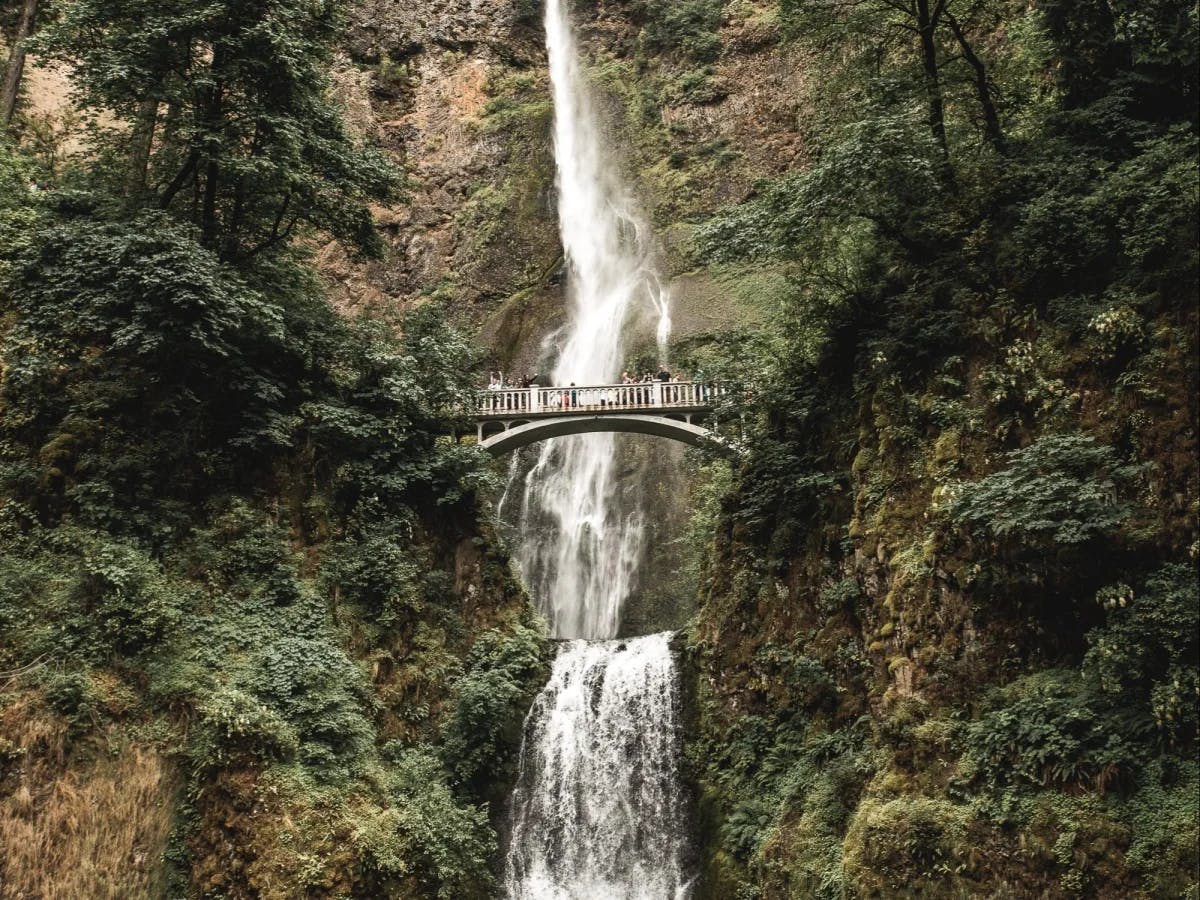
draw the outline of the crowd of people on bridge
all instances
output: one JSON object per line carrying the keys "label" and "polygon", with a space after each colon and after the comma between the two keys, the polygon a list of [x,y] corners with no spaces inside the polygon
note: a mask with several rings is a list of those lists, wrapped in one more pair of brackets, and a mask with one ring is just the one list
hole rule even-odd
{"label": "crowd of people on bridge", "polygon": [[[648,406],[686,401],[688,397],[680,387],[672,387],[687,379],[681,379],[678,373],[672,373],[662,364],[656,373],[647,372],[640,376],[624,371],[618,385],[580,388],[574,381],[558,390],[546,383],[540,374],[530,374],[513,379],[500,370],[493,370],[490,374],[487,390],[498,394],[484,403],[485,408],[495,411],[517,411],[528,409],[530,400],[527,396],[500,393],[541,387],[549,389],[539,404],[544,408],[564,409],[580,406],[596,407],[623,406]],[[655,384],[663,385],[656,390]]]}
{"label": "crowd of people on bridge", "polygon": [[[488,390],[502,390],[525,389],[542,386],[550,387],[541,383],[542,376],[538,374],[525,375],[511,380],[500,370],[493,370],[490,374]],[[678,374],[672,375],[665,366],[660,366],[658,372],[654,374],[647,372],[640,377],[633,376],[627,371],[623,372],[620,381],[620,385],[647,384],[657,382],[665,383],[682,381]]]}

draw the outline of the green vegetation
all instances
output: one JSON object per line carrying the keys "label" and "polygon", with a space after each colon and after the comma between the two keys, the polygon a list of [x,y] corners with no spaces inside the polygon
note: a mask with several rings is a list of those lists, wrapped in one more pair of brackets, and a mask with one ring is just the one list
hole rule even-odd
{"label": "green vegetation", "polygon": [[[142,761],[149,787],[113,846],[179,895],[488,897],[496,848],[495,823],[527,703],[545,676],[545,635],[478,512],[477,492],[495,479],[483,454],[441,436],[448,415],[473,387],[474,353],[432,301],[393,321],[346,320],[331,308],[302,243],[323,234],[364,255],[382,251],[365,203],[388,196],[401,179],[377,151],[350,140],[328,95],[325,73],[339,24],[334,7],[301,3],[152,5],[68,4],[39,37],[40,49],[72,62],[83,109],[93,111],[89,154],[57,174],[42,169],[17,146],[0,145],[0,297],[3,303],[0,400],[0,668],[6,672],[0,708],[5,794],[16,798],[0,809],[6,845],[25,818],[19,797],[55,811],[59,795],[107,757]],[[70,876],[60,863],[87,852],[46,813],[31,817],[24,840],[43,848],[45,867],[0,864],[0,878],[30,896],[55,894]],[[139,874],[111,871],[91,878],[115,878],[113,896],[143,896]],[[159,846],[135,829],[159,809]]]}
{"label": "green vegetation", "polygon": [[1196,793],[1197,716],[1197,365],[1197,20],[1194,5],[946,3],[863,3],[782,3],[782,26],[823,88],[812,96],[811,165],[759,184],[751,201],[720,210],[697,231],[697,262],[784,267],[792,286],[765,327],[694,348],[695,359],[753,388],[750,408],[721,414],[746,456],[697,515],[713,538],[702,558],[704,603],[692,631],[700,721],[689,752],[705,815],[706,896],[1197,896]]}
{"label": "green vegetation", "polygon": [[677,52],[701,62],[713,61],[720,50],[721,44],[716,32],[721,20],[724,0],[680,0],[671,4],[641,3],[639,10],[645,20],[640,37],[643,50],[648,53]]}

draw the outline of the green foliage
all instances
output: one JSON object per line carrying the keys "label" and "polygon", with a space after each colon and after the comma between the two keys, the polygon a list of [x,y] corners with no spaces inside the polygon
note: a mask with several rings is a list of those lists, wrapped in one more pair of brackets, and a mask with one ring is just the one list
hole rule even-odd
{"label": "green foliage", "polygon": [[515,20],[521,24],[533,24],[540,20],[542,13],[542,0],[516,0],[515,5]]}
{"label": "green foliage", "polygon": [[311,614],[300,616],[284,616],[293,619],[293,632],[264,648],[244,677],[271,706],[296,727],[301,761],[323,778],[347,779],[363,770],[375,733],[366,713],[370,703],[364,673],[329,636],[321,633],[320,623]]}
{"label": "green foliage", "polygon": [[846,609],[854,610],[863,598],[862,590],[857,580],[853,578],[845,578],[824,588],[819,595],[818,606],[819,611],[826,615],[834,615]]}
{"label": "green foliage", "polygon": [[491,794],[495,785],[510,782],[514,774],[516,757],[521,741],[521,728],[529,705],[548,674],[548,646],[543,625],[516,623],[507,628],[485,632],[478,637],[467,659],[467,670],[453,685],[453,710],[442,732],[442,756],[458,782],[469,785],[484,796]]}
{"label": "green foliage", "polygon": [[164,638],[177,624],[182,612],[176,587],[168,582],[159,566],[138,549],[100,539],[84,543],[81,564],[68,596],[68,603],[77,604],[90,624],[95,627],[99,644],[129,657],[152,647]]}
{"label": "green foliage", "polygon": [[27,242],[39,214],[32,192],[41,174],[31,160],[15,151],[6,140],[0,139],[0,248],[9,248],[0,254],[0,280],[7,277],[8,257],[12,250]]}
{"label": "green foliage", "polygon": [[[749,203],[722,211],[703,225],[695,238],[701,255],[722,260],[807,257],[816,266],[837,264],[854,267],[854,256],[870,252],[869,242],[882,236],[885,240],[914,229],[923,230],[936,223],[920,220],[941,197],[936,150],[912,109],[867,108],[863,117],[847,123],[829,137],[828,147],[813,167],[759,185],[758,196]],[[858,274],[851,268],[838,273],[842,282]],[[835,254],[843,259],[824,259]]]}
{"label": "green foliage", "polygon": [[330,389],[306,402],[299,410],[306,439],[313,441],[316,460],[327,471],[338,507],[349,512],[358,504],[378,504],[395,511],[401,505],[458,505],[468,502],[477,490],[491,488],[495,483],[485,456],[474,448],[437,440],[439,432],[454,424],[455,410],[466,409],[473,389],[474,354],[459,331],[447,327],[440,307],[431,303],[420,307],[404,320],[399,340],[383,323],[364,321],[352,325],[330,363]]}
{"label": "green foliage", "polygon": [[[818,727],[804,728],[797,719],[770,720],[760,716],[744,716],[718,737],[689,748],[689,754],[698,755],[706,800],[718,817],[718,829],[710,840],[710,852],[717,847],[755,880],[736,879],[749,896],[758,896],[751,884],[766,885],[769,892],[777,877],[793,889],[803,888],[807,895],[829,900],[844,896],[842,842],[862,788],[875,767],[862,721],[838,730],[824,731]],[[788,846],[793,852],[786,860],[779,859],[778,845]]]}
{"label": "green foliage", "polygon": [[[714,827],[706,835],[711,897],[987,893],[1003,883],[1031,893],[1109,889],[1175,897],[1195,890],[1195,812],[1183,809],[1196,733],[1195,572],[1163,564],[1195,553],[1195,297],[1199,288],[1195,3],[1170,0],[1145,6],[1096,2],[903,4],[866,0],[832,4],[784,1],[779,18],[816,88],[802,93],[807,159],[797,168],[757,184],[744,203],[720,209],[696,229],[695,262],[718,274],[739,263],[787,273],[788,285],[759,331],[710,344],[703,366],[749,387],[735,415],[713,419],[742,452],[721,497],[713,498],[704,606],[695,630],[706,639],[702,675],[716,686],[699,714],[710,761],[700,780]],[[826,719],[870,705],[875,750],[849,755],[879,774],[820,781],[837,760],[801,779],[794,803],[777,804],[777,783],[754,767],[784,745],[793,760],[824,721],[805,731],[789,718],[798,688],[772,695],[784,672],[756,678],[766,648],[786,646],[819,662],[836,684]],[[878,712],[910,691],[932,707],[931,727],[896,727]],[[816,604],[769,603],[771,581],[813,584]],[[817,814],[823,796],[840,796],[850,815]],[[1176,839],[1148,810],[1157,801],[1183,836]],[[921,7],[944,14],[920,28]]]}
{"label": "green foliage", "polygon": [[[26,498],[38,493],[38,504],[46,513],[70,509],[92,522],[119,527],[124,509],[152,505],[157,498],[184,500],[208,479],[229,471],[236,453],[246,474],[254,473],[254,461],[290,442],[288,407],[295,404],[299,377],[309,367],[306,350],[319,321],[327,328],[333,322],[312,296],[267,298],[197,245],[187,231],[159,216],[149,216],[127,225],[80,220],[46,229],[34,250],[16,258],[9,288],[19,320],[4,338],[6,429],[33,458],[10,468],[10,490]],[[153,520],[123,522],[167,533],[185,511],[160,505]]]}
{"label": "green foliage", "polygon": [[336,594],[340,603],[356,606],[377,628],[387,631],[425,612],[425,594],[421,580],[422,561],[414,557],[412,545],[413,524],[386,515],[377,504],[363,505],[362,512],[375,512],[379,516],[370,522],[354,519],[345,537],[326,550],[322,573],[327,593]]}
{"label": "green foliage", "polygon": [[1161,757],[1149,760],[1136,775],[1136,788],[1119,807],[1120,819],[1130,827],[1133,839],[1125,855],[1132,869],[1141,875],[1146,890],[1150,896],[1196,896],[1200,891],[1200,830],[1197,820],[1195,802],[1200,789],[1200,766],[1194,759],[1179,761]]}
{"label": "green foliage", "polygon": [[1103,786],[1116,778],[1130,774],[1142,755],[1142,744],[1154,728],[1148,712],[1112,706],[1073,671],[1049,670],[1019,680],[998,692],[1000,707],[967,727],[968,758],[974,762],[974,775],[988,785],[1020,784],[1037,785],[1089,783]]}
{"label": "green foliage", "polygon": [[255,698],[235,688],[223,685],[200,703],[197,731],[192,737],[191,752],[194,766],[201,777],[207,777],[214,768],[245,763],[256,758],[289,760],[295,756],[299,745],[295,729],[283,717]]}
{"label": "green foliage", "polygon": [[410,315],[399,338],[381,324],[347,324],[336,317],[306,274],[286,264],[258,269],[254,279],[275,279],[270,295],[196,244],[190,231],[154,214],[124,225],[79,219],[44,231],[36,248],[17,257],[9,287],[19,319],[4,341],[6,425],[12,438],[8,490],[35,501],[45,516],[71,512],[97,524],[165,535],[188,519],[191,504],[219,486],[243,488],[266,477],[272,461],[301,442],[308,444],[340,503],[351,506],[364,496],[388,503],[458,503],[489,481],[482,456],[464,447],[435,444],[437,434],[468,394],[474,357],[462,337],[444,325],[438,308],[428,304]]}
{"label": "green foliage", "polygon": [[38,48],[70,63],[82,103],[92,110],[105,110],[117,123],[95,123],[94,142],[113,168],[96,167],[92,173],[127,196],[127,206],[156,206],[198,226],[201,244],[227,261],[241,262],[285,246],[304,227],[327,233],[359,250],[375,254],[382,250],[366,202],[391,195],[398,180],[381,154],[360,146],[349,137],[328,91],[331,51],[343,25],[340,6],[291,0],[165,3],[154,0],[86,1],[72,4],[40,35]]}
{"label": "green foliage", "polygon": [[1152,713],[1158,727],[1168,739],[1189,742],[1197,737],[1197,698],[1200,694],[1200,643],[1195,625],[1200,619],[1200,588],[1190,566],[1170,565],[1153,574],[1140,592],[1122,584],[1102,590],[1096,599],[1108,610],[1108,622],[1088,635],[1090,647],[1083,664],[1084,674],[1104,691],[1134,709]]}
{"label": "green foliage", "polygon": [[86,673],[76,671],[56,674],[45,680],[45,699],[51,709],[65,717],[76,734],[97,722],[100,718],[99,699],[93,683]]}
{"label": "green foliage", "polygon": [[920,798],[905,798],[886,801],[870,800],[864,802],[856,813],[846,838],[846,878],[856,890],[864,893],[913,891],[918,893],[936,886],[944,889],[963,868],[968,844],[966,837],[967,810],[945,801]]}
{"label": "green foliage", "polygon": [[496,849],[495,838],[488,824],[486,809],[461,804],[455,797],[437,758],[424,750],[397,750],[389,759],[385,784],[392,804],[354,837],[368,868],[384,878],[404,882],[415,878],[425,895],[454,900],[480,900],[491,895],[494,880],[488,864]]}
{"label": "green foliage", "polygon": [[1097,598],[1107,610],[1108,622],[1087,635],[1090,646],[1080,670],[1049,670],[1022,678],[993,693],[990,712],[966,727],[967,756],[975,778],[990,786],[1013,784],[1089,784],[1103,790],[1117,781],[1131,782],[1151,749],[1163,739],[1168,743],[1192,744],[1197,738],[1196,698],[1200,675],[1195,624],[1200,613],[1200,598],[1192,569],[1169,565],[1150,577],[1141,593],[1121,584],[1102,590]]}
{"label": "green foliage", "polygon": [[76,663],[102,663],[115,658],[133,657],[156,648],[180,622],[188,594],[171,581],[158,562],[135,544],[96,531],[66,528],[52,531],[33,530],[30,534],[4,540],[0,554],[0,589],[7,600],[0,606],[0,628],[20,637],[20,645],[31,656],[62,656]]}
{"label": "green foliage", "polygon": [[1008,453],[1008,467],[975,483],[962,485],[951,509],[951,517],[1001,541],[1028,547],[1081,544],[1110,533],[1130,516],[1133,507],[1120,498],[1142,467],[1122,464],[1115,450],[1097,443],[1093,438],[1081,435],[1060,434],[1043,436],[1026,448]]}
{"label": "green foliage", "polygon": [[693,583],[700,585],[707,574],[705,570],[710,557],[710,545],[722,522],[722,499],[728,492],[732,483],[732,472],[727,460],[717,460],[699,467],[694,476],[697,483],[684,542],[684,560]]}
{"label": "green foliage", "polygon": [[720,24],[725,0],[676,0],[670,3],[643,3],[639,5],[645,17],[641,38],[643,49],[650,52],[680,52],[695,60],[704,62],[714,60],[720,53],[721,43],[716,31]]}

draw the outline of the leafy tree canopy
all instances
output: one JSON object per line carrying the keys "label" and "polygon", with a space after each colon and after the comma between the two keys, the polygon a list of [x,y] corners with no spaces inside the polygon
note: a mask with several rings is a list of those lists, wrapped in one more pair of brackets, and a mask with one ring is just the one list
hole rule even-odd
{"label": "leafy tree canopy", "polygon": [[80,104],[91,114],[92,138],[104,163],[93,170],[93,177],[124,194],[127,207],[155,206],[198,226],[202,244],[224,260],[240,263],[281,246],[307,228],[325,232],[361,252],[377,254],[382,250],[366,203],[394,194],[399,179],[382,155],[349,135],[328,92],[331,49],[341,27],[341,3],[295,0],[162,2],[158,0],[86,0],[68,5],[39,38],[40,49],[72,64]]}

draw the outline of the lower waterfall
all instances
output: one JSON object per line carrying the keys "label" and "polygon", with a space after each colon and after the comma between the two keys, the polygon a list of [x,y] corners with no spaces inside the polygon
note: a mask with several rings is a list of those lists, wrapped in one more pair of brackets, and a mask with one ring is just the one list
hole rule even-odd
{"label": "lower waterfall", "polygon": [[685,800],[678,780],[680,698],[670,632],[627,640],[566,642],[558,653],[549,682],[536,699],[527,720],[518,781],[512,800],[512,834],[505,867],[505,889],[510,900],[684,900],[689,892],[684,865],[688,823]]}

